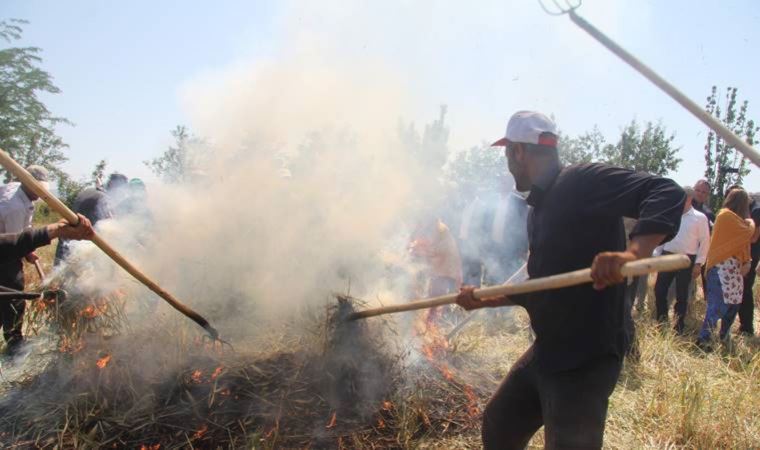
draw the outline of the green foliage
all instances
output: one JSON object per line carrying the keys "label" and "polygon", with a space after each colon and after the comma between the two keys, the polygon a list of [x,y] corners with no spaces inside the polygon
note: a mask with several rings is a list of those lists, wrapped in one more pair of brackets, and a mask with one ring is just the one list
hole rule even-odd
{"label": "green foliage", "polygon": [[407,124],[400,123],[398,129],[398,134],[401,142],[414,157],[420,163],[430,168],[441,169],[446,162],[449,152],[448,147],[449,129],[445,122],[445,118],[447,111],[447,105],[441,105],[439,114],[439,118],[426,125],[423,133],[421,136],[413,123]]}
{"label": "green foliage", "polygon": [[[710,199],[711,207],[717,210],[723,202],[725,189],[734,184],[741,184],[744,178],[750,170],[745,157],[726,142],[713,131],[709,130],[705,147],[705,176],[712,188]],[[707,98],[706,111],[720,121],[728,128],[750,145],[754,145],[757,133],[760,129],[755,122],[747,117],[748,107],[748,101],[739,102],[737,97],[738,89],[734,87],[728,87],[724,99],[725,105],[721,108],[717,86],[713,86],[710,94]]]}
{"label": "green foliage", "polygon": [[87,182],[83,181],[77,181],[73,179],[67,174],[65,172],[61,172],[56,175],[57,181],[58,198],[72,209],[75,200],[80,191],[87,187]]}
{"label": "green foliage", "polygon": [[168,149],[160,156],[151,160],[144,161],[144,164],[152,170],[155,175],[170,183],[179,183],[188,181],[197,172],[197,157],[196,150],[203,144],[202,140],[191,135],[186,126],[178,125],[171,133],[175,140],[174,145],[170,145]]}
{"label": "green foliage", "polygon": [[446,167],[444,174],[445,181],[459,192],[471,197],[476,193],[495,192],[500,192],[505,185],[511,183],[512,179],[508,172],[506,160],[502,148],[494,148],[484,141],[482,144],[456,154]]}
{"label": "green foliage", "polygon": [[675,138],[673,134],[668,135],[664,126],[660,123],[646,122],[643,128],[634,120],[622,130],[620,139],[615,146],[605,146],[602,152],[604,160],[610,164],[638,171],[646,172],[654,175],[663,176],[677,169],[682,159],[676,157],[679,148],[672,145]]}
{"label": "green foliage", "polygon": [[68,206],[72,208],[77,195],[84,189],[88,187],[97,186],[103,180],[107,164],[105,160],[100,160],[96,165],[91,173],[91,179],[85,179],[75,180],[64,172],[56,173],[58,197]]}
{"label": "green foliage", "polygon": [[603,160],[602,155],[607,144],[605,139],[596,125],[592,130],[574,138],[564,136],[560,133],[558,144],[558,150],[560,159],[564,165],[571,165],[599,161]]}
{"label": "green foliage", "polygon": [[[56,94],[61,91],[53,84],[51,75],[39,67],[42,60],[39,55],[41,49],[34,47],[8,47],[0,50],[0,148],[6,151],[22,166],[37,164],[44,166],[56,174],[61,174],[60,164],[67,160],[63,152],[67,146],[55,132],[55,126],[62,124],[71,124],[65,119],[53,115],[39,98],[40,94]],[[10,43],[21,38],[23,25],[28,22],[12,19],[8,21],[0,21],[0,39]],[[10,174],[2,170],[7,182],[10,178]]]}
{"label": "green foliage", "polygon": [[95,167],[91,173],[91,181],[94,185],[98,186],[102,185],[103,181],[105,177],[105,172],[107,165],[106,161],[103,159],[98,162]]}
{"label": "green foliage", "polygon": [[638,171],[643,171],[656,175],[663,176],[677,169],[681,161],[676,155],[679,149],[673,145],[675,135],[669,134],[661,123],[646,122],[642,127],[636,120],[632,120],[621,132],[620,138],[615,145],[608,143],[596,125],[591,131],[574,138],[560,136],[558,149],[560,158],[565,165],[593,162],[601,162]]}

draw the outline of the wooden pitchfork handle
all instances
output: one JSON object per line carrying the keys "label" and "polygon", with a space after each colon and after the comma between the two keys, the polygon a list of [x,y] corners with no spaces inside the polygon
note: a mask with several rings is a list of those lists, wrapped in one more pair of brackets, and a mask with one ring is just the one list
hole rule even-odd
{"label": "wooden pitchfork handle", "polygon": [[[205,329],[214,340],[218,340],[219,336],[217,330],[213,328],[205,318],[178,300],[143,273],[112,247],[99,235],[94,234],[91,240],[97,246],[114,261],[140,282],[162,298],[174,308],[184,315],[192,320]],[[57,198],[41,185],[21,166],[7,153],[0,149],[0,164],[17,178],[24,186],[32,191],[70,223],[74,225],[79,224],[79,217]]]}
{"label": "wooden pitchfork handle", "polygon": [[[474,290],[473,295],[478,299],[514,295],[563,288],[592,282],[591,269],[587,268],[575,271],[526,281],[521,283],[488,287]],[[625,277],[645,275],[650,273],[659,272],[675,271],[687,268],[691,265],[690,259],[685,255],[668,255],[642,259],[624,264],[620,270]],[[458,294],[450,294],[428,299],[418,300],[402,304],[388,306],[356,312],[347,316],[346,320],[354,320],[392,313],[430,308],[455,303],[457,298]]]}

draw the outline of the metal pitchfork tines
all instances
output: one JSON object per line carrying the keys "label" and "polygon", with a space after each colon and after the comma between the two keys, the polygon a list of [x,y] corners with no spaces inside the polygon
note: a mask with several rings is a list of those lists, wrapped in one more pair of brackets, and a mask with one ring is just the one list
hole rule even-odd
{"label": "metal pitchfork tines", "polygon": [[553,3],[554,7],[547,7],[544,2],[544,0],[537,0],[542,9],[548,14],[554,16],[560,16],[568,13],[578,8],[582,5],[582,1],[580,0],[576,2],[571,2],[567,0],[564,1],[565,5],[564,7],[559,1],[555,0],[551,0],[551,3]]}
{"label": "metal pitchfork tines", "polygon": [[697,104],[639,60],[575,12],[581,5],[582,1],[573,2],[569,0],[563,0],[565,7],[557,0],[550,0],[554,7],[548,7],[544,2],[549,0],[538,0],[541,7],[547,14],[554,16],[568,15],[572,22],[585,31],[600,43],[623,60],[667,94],[695,116],[702,122],[757,166],[760,167],[760,153],[748,143],[743,140],[732,131]]}

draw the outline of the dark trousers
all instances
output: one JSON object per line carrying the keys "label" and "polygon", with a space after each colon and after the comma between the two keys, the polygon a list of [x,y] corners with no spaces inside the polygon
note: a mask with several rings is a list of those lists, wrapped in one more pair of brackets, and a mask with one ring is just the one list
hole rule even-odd
{"label": "dark trousers", "polygon": [[753,288],[756,277],[755,269],[758,263],[758,259],[753,259],[751,269],[747,276],[744,277],[744,284],[743,299],[738,312],[740,323],[740,332],[754,334],[754,297]]}
{"label": "dark trousers", "polygon": [[523,449],[542,424],[545,428],[545,449],[574,448],[601,448],[602,444],[609,397],[613,391],[621,370],[621,361],[614,355],[605,356],[591,361],[576,369],[548,374],[537,365],[532,346],[514,365],[485,408],[483,419],[482,435],[484,450]]}
{"label": "dark trousers", "polygon": [[[18,300],[0,300],[0,323],[3,329],[3,337],[10,347],[11,346],[21,342],[23,338],[22,331],[23,320],[26,303],[22,298]],[[23,267],[19,260],[18,264],[9,264],[0,266],[0,285],[9,288],[21,291],[24,289],[24,278]]]}
{"label": "dark trousers", "polygon": [[[664,322],[668,322],[668,314],[667,299],[668,291],[674,279],[676,283],[676,300],[674,308],[676,319],[676,329],[679,333],[683,331],[685,318],[688,307],[689,286],[692,279],[692,272],[695,259],[695,255],[688,255],[692,263],[688,268],[673,272],[662,272],[658,273],[655,285],[655,295],[657,320]],[[672,254],[664,251],[663,255]]]}

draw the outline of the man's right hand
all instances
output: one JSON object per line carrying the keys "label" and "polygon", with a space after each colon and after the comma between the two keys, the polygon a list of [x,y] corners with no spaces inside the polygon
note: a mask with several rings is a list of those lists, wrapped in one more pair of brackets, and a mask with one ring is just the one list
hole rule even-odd
{"label": "man's right hand", "polygon": [[91,223],[87,218],[80,214],[78,214],[79,221],[77,225],[72,225],[64,219],[62,219],[57,223],[48,225],[48,234],[50,239],[59,238],[75,240],[92,239],[95,233]]}
{"label": "man's right hand", "polygon": [[475,287],[473,286],[466,285],[461,287],[460,292],[456,300],[457,304],[464,309],[469,311],[486,307],[493,307],[504,306],[513,304],[509,298],[505,296],[501,297],[478,299],[474,297],[474,293]]}

